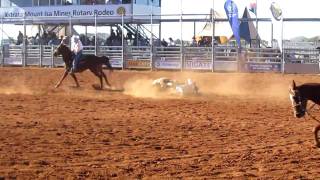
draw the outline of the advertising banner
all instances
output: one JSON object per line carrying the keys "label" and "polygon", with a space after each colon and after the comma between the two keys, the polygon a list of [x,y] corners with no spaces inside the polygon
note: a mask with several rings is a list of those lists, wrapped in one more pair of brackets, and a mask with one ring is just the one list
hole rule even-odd
{"label": "advertising banner", "polygon": [[100,16],[118,16],[120,19],[122,13],[126,14],[130,14],[132,13],[130,5],[75,5],[68,6],[48,6],[26,7],[20,7],[0,8],[0,16],[4,18],[19,18],[26,17],[24,18],[41,17],[46,17],[50,18],[57,17],[64,17],[68,16],[77,17],[91,16],[91,17],[95,15]]}
{"label": "advertising banner", "polygon": [[233,0],[226,0],[225,5],[224,3],[224,8],[229,21],[229,23],[232,29],[233,33],[238,45],[238,47],[241,47],[240,36],[239,32],[239,28],[240,24],[238,18],[238,10],[237,6],[234,2]]}
{"label": "advertising banner", "polygon": [[211,70],[212,68],[212,63],[211,61],[197,60],[189,60],[185,61],[185,68],[187,69],[202,70]]}
{"label": "advertising banner", "polygon": [[117,68],[122,68],[122,60],[118,59],[110,59],[110,63],[112,67]]}
{"label": "advertising banner", "polygon": [[164,58],[159,58],[161,59],[156,59],[155,62],[155,68],[160,69],[181,69],[181,64],[180,60],[179,60],[175,58],[176,59]]}
{"label": "advertising banner", "polygon": [[251,72],[281,72],[281,64],[279,63],[246,63],[244,67],[244,71]]}
{"label": "advertising banner", "polygon": [[126,63],[126,68],[151,68],[150,63],[151,65],[151,61],[149,60],[127,60]]}

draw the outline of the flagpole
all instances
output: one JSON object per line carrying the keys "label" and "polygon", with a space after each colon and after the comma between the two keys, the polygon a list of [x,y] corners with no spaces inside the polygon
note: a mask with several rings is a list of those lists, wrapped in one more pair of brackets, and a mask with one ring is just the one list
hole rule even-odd
{"label": "flagpole", "polygon": [[258,26],[258,10],[257,12],[258,8],[258,0],[256,0],[256,31],[257,29],[256,43],[258,44],[258,48],[260,48],[260,41],[258,41],[258,33],[259,35]]}
{"label": "flagpole", "polygon": [[285,56],[284,47],[283,35],[283,31],[284,23],[283,25],[284,20],[283,22],[283,17],[282,15],[281,22],[281,45],[282,59],[282,72],[284,75],[284,69],[285,61],[284,54]]}
{"label": "flagpole", "polygon": [[215,32],[215,15],[214,4],[214,0],[212,0],[213,4],[212,2],[212,16],[211,14],[212,18],[211,16],[212,20],[211,18],[212,28],[212,43],[211,41],[212,45],[212,50],[211,48],[212,54],[212,58],[211,56],[212,60],[212,73],[214,70],[214,52],[215,52],[214,48]]}
{"label": "flagpole", "polygon": [[[256,11],[255,9],[256,13],[256,29],[258,33],[258,10],[257,12],[258,7],[257,9],[258,5],[257,7],[258,3],[257,4],[258,0],[256,0]],[[257,34],[257,36],[258,36],[258,35]]]}
{"label": "flagpole", "polygon": [[183,39],[182,33],[183,35],[183,31],[182,27],[183,29],[183,24],[182,19],[183,13],[182,0],[180,2],[180,44],[181,42],[180,49],[180,56],[181,68],[180,70],[182,71],[184,67],[183,66],[183,42],[182,37]]}

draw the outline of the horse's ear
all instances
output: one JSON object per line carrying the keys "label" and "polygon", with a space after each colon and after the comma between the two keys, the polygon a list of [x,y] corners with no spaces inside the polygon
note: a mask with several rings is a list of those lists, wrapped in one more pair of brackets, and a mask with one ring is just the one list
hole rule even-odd
{"label": "horse's ear", "polygon": [[296,88],[296,84],[294,80],[292,82],[292,89],[295,90]]}

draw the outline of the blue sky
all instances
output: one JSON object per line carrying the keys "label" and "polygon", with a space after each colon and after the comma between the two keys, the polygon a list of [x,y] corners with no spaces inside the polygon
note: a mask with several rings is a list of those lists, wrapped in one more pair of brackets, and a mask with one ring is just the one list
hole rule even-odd
{"label": "blue sky", "polygon": [[[320,18],[320,0],[306,0],[302,1],[294,0],[257,0],[257,9],[259,18],[266,18],[270,17],[270,12],[269,8],[271,3],[275,1],[279,4],[283,12],[284,18]],[[289,39],[294,37],[301,36],[312,37],[320,35],[320,22],[284,22],[284,39]],[[204,0],[182,0],[182,12],[186,14],[209,13],[211,8],[214,6],[215,11],[221,14],[225,15],[223,6],[226,0]],[[175,14],[180,13],[181,0],[162,0],[162,14]],[[271,38],[271,23],[259,23],[259,33],[262,38],[269,41]],[[171,24],[162,28],[163,32],[162,36],[167,37],[172,36],[176,34],[180,37],[180,25],[175,25]],[[256,2],[256,0],[233,0],[237,5],[239,9],[239,16],[241,17],[244,9],[247,5],[248,7],[251,2]],[[191,36],[193,35],[193,25],[187,24],[183,24],[183,38],[187,40]],[[203,25],[197,22],[196,29],[196,34],[200,33]],[[216,29],[219,31],[231,33],[231,29],[228,27],[222,30]],[[274,29],[274,35],[282,31]],[[175,31],[171,30],[174,29]]]}

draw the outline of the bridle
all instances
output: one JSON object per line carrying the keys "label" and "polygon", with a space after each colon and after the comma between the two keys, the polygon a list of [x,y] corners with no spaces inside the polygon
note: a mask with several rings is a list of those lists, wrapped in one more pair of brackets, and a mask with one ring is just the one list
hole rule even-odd
{"label": "bridle", "polygon": [[[306,108],[304,108],[303,103],[303,101],[308,101],[304,98],[302,98],[302,95],[301,97],[300,92],[298,92],[295,90],[290,89],[289,93],[290,93],[292,99],[295,104],[292,103],[292,107],[296,109],[300,106],[301,108],[301,112],[304,113],[306,112]],[[297,102],[296,100],[297,98]]]}
{"label": "bridle", "polygon": [[[301,108],[301,113],[305,113],[309,115],[308,116],[312,117],[311,118],[319,123],[320,123],[320,120],[318,119],[309,112],[318,104],[314,103],[313,102],[313,106],[312,104],[307,110],[307,107],[304,108],[303,103],[303,101],[307,101],[307,99],[306,98],[302,98],[300,94],[300,92],[294,91],[291,89],[289,93],[291,94],[294,101],[295,101],[295,104],[292,104],[292,107],[296,109],[297,109],[298,106],[302,107]],[[298,98],[297,103],[294,99],[297,98]],[[306,118],[305,115],[304,118]]]}
{"label": "bridle", "polygon": [[320,120],[318,119],[314,116],[309,113],[309,111],[311,111],[315,106],[316,105],[318,104],[314,103],[309,109],[305,111],[308,115],[309,116],[314,120],[318,122],[319,124],[320,122]]}

